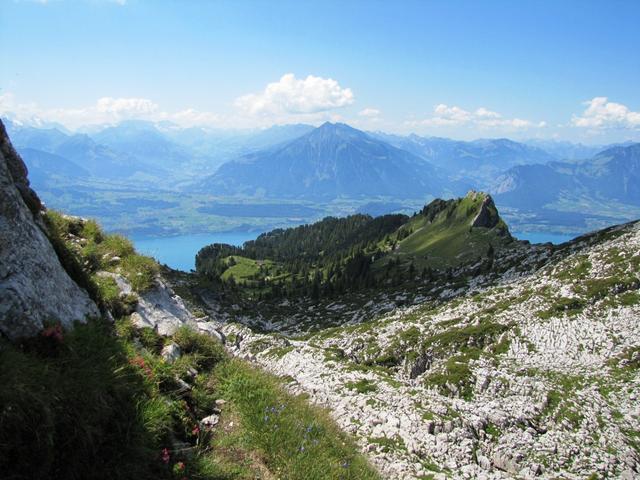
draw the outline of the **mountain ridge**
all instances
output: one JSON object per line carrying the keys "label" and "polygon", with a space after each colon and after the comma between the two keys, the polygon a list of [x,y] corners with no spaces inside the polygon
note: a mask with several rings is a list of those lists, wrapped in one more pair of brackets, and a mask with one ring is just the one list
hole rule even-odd
{"label": "mountain ridge", "polygon": [[627,146],[612,147],[600,152],[593,158],[570,163],[554,162],[538,166],[519,166],[511,169],[497,179],[491,190],[499,201],[507,205],[525,208],[540,206],[558,201],[562,195],[575,198],[587,194],[592,196],[640,206],[640,190],[636,185],[640,184],[640,143]]}
{"label": "mountain ridge", "polygon": [[365,133],[343,124],[326,123],[302,136],[273,150],[247,155],[221,166],[215,174],[199,184],[200,188],[210,188],[233,194],[241,193],[274,197],[280,196],[285,197],[335,198],[343,196],[409,196],[420,197],[427,193],[440,194],[448,187],[447,183],[437,170],[414,155],[377,140]]}

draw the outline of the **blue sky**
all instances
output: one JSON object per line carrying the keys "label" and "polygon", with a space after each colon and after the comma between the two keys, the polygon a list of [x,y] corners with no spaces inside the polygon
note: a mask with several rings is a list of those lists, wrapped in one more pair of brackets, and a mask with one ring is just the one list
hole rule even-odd
{"label": "blue sky", "polygon": [[220,128],[266,126],[276,123],[342,121],[367,129],[467,138],[506,136],[516,138],[559,138],[593,143],[640,139],[640,1],[404,1],[392,2],[328,1],[165,1],[121,0],[49,1],[0,0],[0,113],[26,121],[56,121],[74,129],[83,125],[138,118]]}

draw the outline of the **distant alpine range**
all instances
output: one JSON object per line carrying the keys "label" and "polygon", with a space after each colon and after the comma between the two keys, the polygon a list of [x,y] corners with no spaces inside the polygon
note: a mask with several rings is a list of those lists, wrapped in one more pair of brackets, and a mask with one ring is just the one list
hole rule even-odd
{"label": "distant alpine range", "polygon": [[[341,123],[325,123],[317,127],[301,124],[286,125],[251,131],[213,130],[198,128],[181,128],[173,124],[130,121],[107,127],[88,127],[81,133],[73,133],[57,125],[34,127],[6,121],[7,128],[30,171],[30,177],[46,200],[55,202],[64,196],[95,195],[87,187],[109,188],[111,197],[116,191],[169,192],[219,197],[246,203],[284,201],[297,201],[324,204],[337,201],[369,200],[378,214],[401,211],[407,200],[459,197],[471,189],[489,191],[508,219],[514,212],[534,223],[554,223],[585,230],[595,221],[598,226],[636,217],[640,208],[640,144],[602,145],[597,146],[538,140],[519,142],[503,138],[462,141],[444,138],[362,131]],[[363,207],[359,202],[353,211]]]}
{"label": "distant alpine range", "polygon": [[280,197],[331,199],[339,197],[382,196],[401,198],[419,198],[425,194],[442,195],[447,193],[454,184],[446,178],[445,172],[414,153],[396,147],[373,136],[344,124],[326,123],[298,138],[268,149],[245,155],[236,160],[223,164],[215,174],[200,183],[201,188],[218,190],[228,194],[241,194]]}

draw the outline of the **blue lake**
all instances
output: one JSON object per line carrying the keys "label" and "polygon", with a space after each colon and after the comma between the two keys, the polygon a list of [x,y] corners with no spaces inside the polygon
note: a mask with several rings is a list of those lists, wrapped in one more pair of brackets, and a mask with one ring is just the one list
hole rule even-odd
{"label": "blue lake", "polygon": [[512,232],[513,236],[520,240],[527,240],[533,243],[545,243],[550,242],[554,244],[559,244],[573,239],[580,234],[571,235],[540,232]]}
{"label": "blue lake", "polygon": [[202,247],[214,243],[223,243],[240,246],[246,241],[255,239],[262,232],[222,232],[218,233],[192,234],[167,237],[130,237],[138,252],[154,257],[161,263],[175,269],[187,272],[195,268],[195,256]]}

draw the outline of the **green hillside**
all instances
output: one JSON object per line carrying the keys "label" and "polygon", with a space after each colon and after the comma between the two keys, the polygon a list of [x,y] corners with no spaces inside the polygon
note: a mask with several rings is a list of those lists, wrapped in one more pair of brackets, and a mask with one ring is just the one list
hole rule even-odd
{"label": "green hillside", "polygon": [[240,248],[228,245],[216,244],[205,247],[198,254],[196,261],[197,271],[202,277],[228,288],[235,289],[241,296],[261,299],[288,296],[310,296],[316,298],[393,284],[428,280],[428,272],[441,271],[454,267],[469,266],[480,261],[485,268],[491,268],[494,253],[514,241],[489,195],[471,191],[464,198],[449,200],[436,199],[412,217],[400,215],[387,215],[374,218],[366,215],[355,215],[343,218],[328,217],[317,223],[284,230],[280,229],[264,234]]}
{"label": "green hillside", "polygon": [[506,224],[500,217],[493,201],[489,195],[471,191],[463,198],[445,201],[438,199],[433,201],[399,230],[396,236],[398,242],[387,261],[395,257],[412,260],[419,267],[441,268],[465,264],[490,255],[490,251],[494,251],[513,241]]}

